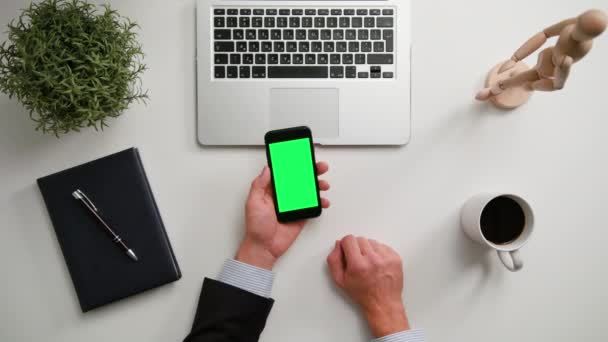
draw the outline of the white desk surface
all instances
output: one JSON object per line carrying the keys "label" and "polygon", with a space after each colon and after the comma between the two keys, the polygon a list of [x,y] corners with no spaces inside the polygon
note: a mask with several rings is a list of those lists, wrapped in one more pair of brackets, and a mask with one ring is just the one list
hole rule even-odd
{"label": "white desk surface", "polygon": [[[333,288],[324,261],[335,239],[350,233],[372,237],[389,243],[401,253],[406,266],[406,305],[414,327],[425,329],[430,341],[606,341],[608,309],[607,230],[608,161],[606,83],[608,72],[608,33],[601,37],[588,57],[576,65],[564,92],[535,94],[528,104],[508,114],[472,101],[490,67],[511,55],[520,44],[544,27],[589,8],[607,8],[605,1],[480,1],[414,1],[413,100],[413,141],[405,148],[317,148],[318,159],[329,161],[332,208],[311,224],[278,266],[273,296],[277,300],[261,340],[266,342],[365,341],[370,337],[356,310]],[[189,332],[203,277],[216,275],[225,258],[233,255],[243,228],[243,205],[250,181],[266,162],[262,148],[202,148],[195,142],[195,23],[194,0],[111,1],[121,13],[138,21],[149,67],[143,82],[150,90],[150,105],[135,105],[102,133],[88,130],[57,139],[34,131],[34,125],[17,102],[0,95],[0,271],[0,341],[179,341]],[[180,281],[85,314],[80,313],[75,293],[35,179],[39,177],[132,146],[138,146],[183,274]],[[506,271],[493,253],[487,253],[464,238],[459,227],[459,208],[470,195],[491,190],[513,191],[528,198],[537,214],[536,232],[522,252],[525,262],[524,270],[514,275]],[[27,1],[5,0],[0,5],[0,24],[3,28]]]}

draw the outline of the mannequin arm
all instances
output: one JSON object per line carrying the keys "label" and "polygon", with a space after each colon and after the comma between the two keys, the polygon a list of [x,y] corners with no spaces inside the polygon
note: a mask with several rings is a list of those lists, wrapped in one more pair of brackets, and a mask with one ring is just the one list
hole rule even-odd
{"label": "mannequin arm", "polygon": [[570,73],[571,67],[574,61],[572,57],[566,56],[559,65],[556,66],[555,78],[553,81],[554,89],[559,90],[563,88],[567,79],[568,79]]}

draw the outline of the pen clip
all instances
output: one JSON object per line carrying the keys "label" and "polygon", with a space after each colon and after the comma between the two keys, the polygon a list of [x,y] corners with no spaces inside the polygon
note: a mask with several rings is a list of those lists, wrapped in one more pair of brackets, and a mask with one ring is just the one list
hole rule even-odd
{"label": "pen clip", "polygon": [[96,212],[98,212],[98,210],[91,200],[87,197],[85,193],[79,189],[76,189],[72,194],[74,198],[85,201],[88,205],[90,205],[92,209]]}

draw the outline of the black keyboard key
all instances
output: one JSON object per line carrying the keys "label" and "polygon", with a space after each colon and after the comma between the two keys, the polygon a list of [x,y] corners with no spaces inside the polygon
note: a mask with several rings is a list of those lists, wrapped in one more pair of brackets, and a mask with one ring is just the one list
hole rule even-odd
{"label": "black keyboard key", "polygon": [[330,57],[330,64],[341,64],[341,55],[339,54],[331,54]]}
{"label": "black keyboard key", "polygon": [[281,40],[281,30],[277,29],[274,29],[270,31],[270,36],[272,40]]}
{"label": "black keyboard key", "polygon": [[383,9],[382,12],[383,15],[393,15],[394,13],[393,9]]}
{"label": "black keyboard key", "polygon": [[342,10],[340,9],[332,9],[331,11],[331,15],[342,15]]}
{"label": "black keyboard key", "polygon": [[306,15],[316,15],[316,10],[314,9],[306,9],[305,12]]}
{"label": "black keyboard key", "polygon": [[275,9],[266,9],[266,15],[277,15],[277,10]]}
{"label": "black keyboard key", "polygon": [[309,17],[306,17],[302,18],[302,27],[306,28],[310,28],[313,27],[313,18]]}
{"label": "black keyboard key", "polygon": [[234,42],[230,42],[214,42],[214,51],[217,52],[234,52],[235,50]]}
{"label": "black keyboard key", "polygon": [[225,9],[214,9],[214,15],[224,15],[225,13]]}
{"label": "black keyboard key", "polygon": [[309,42],[300,42],[299,45],[299,52],[305,52],[305,53],[310,51],[310,46]]}
{"label": "black keyboard key", "polygon": [[256,54],[255,57],[255,64],[266,64],[266,55],[264,54]]}
{"label": "black keyboard key", "polygon": [[346,28],[350,27],[350,17],[341,17],[339,23],[340,27],[342,28]]}
{"label": "black keyboard key", "polygon": [[366,17],[364,20],[364,26],[367,28],[371,28],[375,27],[375,17]]}
{"label": "black keyboard key", "polygon": [[253,67],[252,68],[252,74],[253,78],[266,78],[266,67],[260,66],[255,66]]}
{"label": "black keyboard key", "polygon": [[258,30],[258,39],[262,40],[266,40],[269,39],[269,31],[266,29],[262,29]]}
{"label": "black keyboard key", "polygon": [[287,16],[291,14],[290,10],[288,9],[279,9],[279,15],[287,15]]}
{"label": "black keyboard key", "polygon": [[268,78],[328,78],[328,68],[320,66],[268,66]]}
{"label": "black keyboard key", "polygon": [[318,64],[328,64],[328,58],[329,58],[328,54],[319,54],[318,57]]}
{"label": "black keyboard key", "polygon": [[387,29],[383,30],[383,37],[385,41],[386,51],[387,52],[393,52],[394,50],[394,31],[391,29]]}
{"label": "black keyboard key", "polygon": [[363,19],[360,17],[356,17],[352,18],[352,27],[355,28],[361,28],[363,25]]}
{"label": "black keyboard key", "polygon": [[214,60],[215,64],[228,64],[228,54],[215,54],[214,56]]}
{"label": "black keyboard key", "polygon": [[237,27],[238,25],[238,21],[237,17],[228,17],[227,20],[227,27]]}
{"label": "black keyboard key", "polygon": [[219,28],[225,27],[225,18],[223,17],[214,17],[214,27]]}
{"label": "black keyboard key", "polygon": [[323,17],[315,17],[314,24],[315,27],[317,28],[321,28],[325,27],[325,18]]}
{"label": "black keyboard key", "polygon": [[332,31],[330,30],[321,30],[321,40],[331,40],[332,35]]}
{"label": "black keyboard key", "polygon": [[344,67],[342,66],[331,66],[330,69],[330,77],[333,78],[344,78]]}
{"label": "black keyboard key", "polygon": [[319,9],[318,11],[318,15],[329,15],[329,10],[327,9]]}
{"label": "black keyboard key", "polygon": [[369,38],[369,31],[366,29],[359,29],[358,32],[358,40],[368,40]]}
{"label": "black keyboard key", "polygon": [[268,64],[278,64],[279,60],[279,58],[278,54],[269,54],[268,57]]}
{"label": "black keyboard key", "polygon": [[368,41],[363,41],[365,42],[361,42],[361,51],[364,52],[371,52],[372,50],[372,43]]}
{"label": "black keyboard key", "polygon": [[283,64],[291,64],[291,55],[289,54],[281,54],[280,57],[280,63]]}
{"label": "black keyboard key", "polygon": [[381,14],[381,10],[379,9],[371,9],[369,13],[371,14],[369,15],[374,15],[376,16]]}
{"label": "black keyboard key", "polygon": [[374,73],[380,73],[381,71],[381,67],[379,66],[371,66],[370,69],[371,72]]}
{"label": "black keyboard key", "polygon": [[278,17],[277,20],[277,27],[279,27],[283,28],[288,27],[288,18],[286,17]]}
{"label": "black keyboard key", "polygon": [[322,52],[323,46],[322,47],[322,42],[318,41],[313,41],[315,42],[311,42],[311,52]]}
{"label": "black keyboard key", "polygon": [[254,58],[253,54],[243,54],[242,59],[243,57],[243,64],[253,64],[254,62]]}
{"label": "black keyboard key", "polygon": [[223,66],[215,66],[215,78],[225,78],[225,67]]}
{"label": "black keyboard key", "polygon": [[268,41],[264,41],[266,42],[262,42],[262,52],[272,52],[272,43]]}
{"label": "black keyboard key", "polygon": [[371,40],[378,40],[382,39],[382,35],[381,30],[375,29],[374,29],[370,31],[370,36]]}
{"label": "black keyboard key", "polygon": [[350,29],[345,31],[345,36],[346,40],[355,40],[356,38],[356,30],[355,30]]}
{"label": "black keyboard key", "polygon": [[274,42],[274,52],[284,52],[285,48],[285,43],[283,42]]}
{"label": "black keyboard key", "polygon": [[308,31],[308,40],[319,40],[319,30],[313,29],[309,30]]}
{"label": "black keyboard key", "polygon": [[381,64],[393,64],[394,62],[393,54],[368,54],[367,57],[367,63],[376,65]]}
{"label": "black keyboard key", "polygon": [[299,40],[305,40],[307,36],[307,34],[306,30],[301,29],[297,29],[299,30],[296,30],[296,39]]}
{"label": "black keyboard key", "polygon": [[369,73],[367,72],[359,72],[358,74],[358,78],[369,78]]}
{"label": "black keyboard key", "polygon": [[239,52],[247,52],[247,42],[244,41],[240,41],[236,43],[236,51]]}
{"label": "black keyboard key", "polygon": [[344,15],[353,15],[355,14],[355,10],[353,9],[345,9],[344,11]]}
{"label": "black keyboard key", "polygon": [[273,17],[265,17],[264,22],[264,27],[268,28],[272,28],[275,27],[275,18]]}
{"label": "black keyboard key", "polygon": [[357,11],[357,15],[366,15],[368,14],[368,10],[366,9],[358,9]]}
{"label": "black keyboard key", "polygon": [[240,17],[239,20],[239,27],[245,28],[250,27],[250,18],[248,17]]}
{"label": "black keyboard key", "polygon": [[392,72],[383,72],[383,78],[392,78],[394,77],[394,73]]}
{"label": "black keyboard key", "polygon": [[295,28],[299,28],[300,26],[300,18],[298,17],[290,17],[289,20],[289,27]]}
{"label": "black keyboard key", "polygon": [[235,65],[241,64],[241,55],[239,54],[230,54],[230,64]]}
{"label": "black keyboard key", "polygon": [[251,9],[240,9],[240,15],[251,15]]}
{"label": "black keyboard key", "polygon": [[244,30],[240,29],[237,29],[233,30],[233,36],[235,40],[240,40],[244,39]]}
{"label": "black keyboard key", "polygon": [[264,15],[264,10],[262,9],[253,9],[253,14],[256,15]]}
{"label": "black keyboard key", "polygon": [[314,54],[306,54],[305,59],[305,63],[308,64],[316,64],[316,55]]}
{"label": "black keyboard key", "polygon": [[294,54],[293,57],[293,64],[303,64],[304,60],[304,55],[302,54]]}
{"label": "black keyboard key", "polygon": [[372,72],[371,74],[371,78],[381,78],[381,73],[379,72]]}
{"label": "black keyboard key", "polygon": [[345,68],[345,72],[346,78],[356,78],[357,75],[356,68],[355,66],[348,66]]}
{"label": "black keyboard key", "polygon": [[294,30],[290,29],[284,29],[283,32],[283,39],[286,40],[293,40],[294,38]]}
{"label": "black keyboard key", "polygon": [[234,66],[228,66],[227,69],[227,78],[238,78],[238,67]]}
{"label": "black keyboard key", "polygon": [[297,52],[297,42],[293,41],[289,42],[287,42],[286,47],[286,51],[289,52]]}
{"label": "black keyboard key", "polygon": [[373,51],[376,52],[384,52],[384,43],[382,42],[374,42],[373,45]]}
{"label": "black keyboard key", "polygon": [[353,64],[353,55],[351,54],[343,54],[342,57],[342,64]]}
{"label": "black keyboard key", "polygon": [[334,17],[328,17],[327,20],[327,27],[332,28],[334,28],[338,26],[338,18]]}
{"label": "black keyboard key", "polygon": [[394,23],[394,21],[393,17],[379,17],[377,21],[377,27],[382,28],[393,27]]}
{"label": "black keyboard key", "polygon": [[355,57],[355,64],[364,64],[366,63],[366,59],[365,54],[356,54]]}
{"label": "black keyboard key", "polygon": [[263,18],[261,17],[253,17],[252,19],[251,26],[256,28],[263,27]]}
{"label": "black keyboard key", "polygon": [[334,52],[335,50],[335,44],[332,40],[331,42],[325,42],[324,45],[324,52]]}
{"label": "black keyboard key", "polygon": [[251,70],[250,71],[250,66],[240,66],[239,69],[239,77],[242,78],[250,78],[250,74]]}
{"label": "black keyboard key", "polygon": [[231,38],[231,30],[227,29],[218,29],[214,30],[214,39],[219,40],[230,40]]}
{"label": "black keyboard key", "polygon": [[303,15],[303,10],[301,9],[293,9],[292,11],[292,15]]}
{"label": "black keyboard key", "polygon": [[343,40],[344,38],[344,30],[340,29],[334,29],[333,32],[333,40]]}
{"label": "black keyboard key", "polygon": [[353,42],[349,42],[348,45],[348,51],[351,52],[359,52],[359,42],[357,41]]}
{"label": "black keyboard key", "polygon": [[341,41],[336,43],[336,52],[346,52],[347,50],[347,43],[343,41]]}
{"label": "black keyboard key", "polygon": [[249,52],[259,52],[260,48],[260,43],[257,41],[253,42],[249,42]]}
{"label": "black keyboard key", "polygon": [[249,40],[255,40],[256,38],[256,30],[254,29],[250,29],[246,30],[246,39]]}
{"label": "black keyboard key", "polygon": [[228,15],[238,15],[238,9],[228,9],[227,12]]}

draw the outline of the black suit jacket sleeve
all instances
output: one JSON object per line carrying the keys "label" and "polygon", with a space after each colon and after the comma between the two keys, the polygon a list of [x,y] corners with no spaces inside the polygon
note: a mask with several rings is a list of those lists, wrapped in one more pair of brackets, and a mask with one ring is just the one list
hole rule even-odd
{"label": "black suit jacket sleeve", "polygon": [[272,299],[265,298],[221,282],[206,278],[204,281],[192,330],[184,342],[257,342],[265,326],[266,320],[274,303]]}

